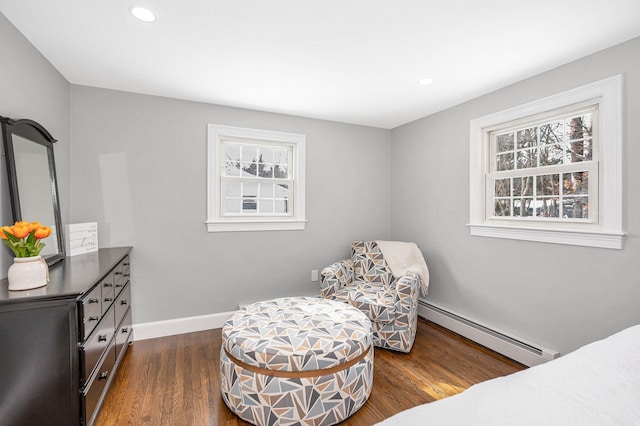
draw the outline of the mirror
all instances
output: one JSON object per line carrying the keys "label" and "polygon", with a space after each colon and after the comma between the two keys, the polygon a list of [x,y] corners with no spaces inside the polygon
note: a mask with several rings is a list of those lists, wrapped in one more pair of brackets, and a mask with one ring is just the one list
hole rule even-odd
{"label": "mirror", "polygon": [[58,193],[53,145],[56,141],[47,130],[35,121],[25,119],[15,120],[0,116],[6,161],[11,203],[14,221],[24,220],[29,222],[38,221],[44,225],[52,227],[52,233],[40,255],[51,265],[63,259],[64,255],[61,218],[58,199]]}

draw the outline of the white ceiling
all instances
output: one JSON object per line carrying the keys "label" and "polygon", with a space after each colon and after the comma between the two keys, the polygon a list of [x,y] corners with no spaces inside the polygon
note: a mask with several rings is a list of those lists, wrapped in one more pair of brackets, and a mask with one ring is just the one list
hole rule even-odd
{"label": "white ceiling", "polygon": [[[0,10],[71,83],[387,128],[392,128],[505,86],[602,49],[640,35],[640,0],[193,0],[0,0]],[[128,13],[133,5],[148,7],[158,18],[152,25],[139,22]],[[436,81],[423,87],[416,82],[427,75]]]}

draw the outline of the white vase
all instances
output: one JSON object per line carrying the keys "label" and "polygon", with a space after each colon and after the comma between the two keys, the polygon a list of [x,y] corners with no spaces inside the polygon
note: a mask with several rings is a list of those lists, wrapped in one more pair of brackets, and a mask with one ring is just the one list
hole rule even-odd
{"label": "white vase", "polygon": [[14,258],[14,263],[9,267],[8,274],[8,280],[9,282],[8,289],[14,291],[27,290],[41,287],[47,285],[49,280],[48,265],[41,256],[31,256],[33,257]]}

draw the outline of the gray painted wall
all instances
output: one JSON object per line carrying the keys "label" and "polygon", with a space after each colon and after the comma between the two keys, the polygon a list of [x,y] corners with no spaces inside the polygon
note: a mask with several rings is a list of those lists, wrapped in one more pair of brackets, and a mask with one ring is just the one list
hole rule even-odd
{"label": "gray painted wall", "polygon": [[[430,267],[431,283],[428,301],[499,329],[564,353],[630,325],[640,323],[640,219],[636,213],[640,208],[640,192],[636,189],[640,178],[640,168],[635,163],[640,154],[640,37],[474,100],[392,130],[391,197],[391,238],[402,240],[414,240],[421,246]],[[559,245],[470,236],[467,224],[469,220],[469,120],[569,89],[616,74],[624,74],[623,178],[625,246],[624,251]]]}
{"label": "gray painted wall", "polygon": [[[42,124],[58,141],[54,146],[61,207],[62,219],[65,224],[69,217],[69,162],[70,108],[70,84],[0,12],[0,51],[3,59],[0,68],[0,115],[16,119],[29,118]],[[2,155],[0,162],[0,226],[13,224],[10,202],[3,146],[0,144]],[[8,248],[0,248],[0,277],[6,277],[7,270],[13,261],[13,256]],[[24,218],[28,220],[40,220],[37,218]]]}
{"label": "gray painted wall", "polygon": [[[71,222],[98,221],[100,246],[133,245],[134,324],[234,310],[238,303],[288,295],[319,294],[319,283],[310,283],[310,272],[349,255],[351,240],[389,238],[389,131],[365,127],[73,85],[72,89]],[[306,134],[306,196],[307,228],[303,231],[282,231],[206,233],[206,152],[208,123]]]}

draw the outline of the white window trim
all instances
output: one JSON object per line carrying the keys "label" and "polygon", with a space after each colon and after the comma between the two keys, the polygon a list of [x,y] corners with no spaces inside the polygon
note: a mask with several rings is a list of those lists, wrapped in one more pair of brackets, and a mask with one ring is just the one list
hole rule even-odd
{"label": "white window trim", "polygon": [[[305,213],[305,149],[306,135],[210,124],[208,128],[207,183],[207,218],[206,223],[208,232],[264,231],[279,230],[303,230],[306,224]],[[293,216],[269,216],[265,217],[255,216],[243,217],[222,215],[220,201],[221,179],[220,140],[226,137],[240,138],[289,143],[294,145],[293,156],[294,156],[293,169],[294,193],[292,197],[294,201]]]}
{"label": "white window trim", "polygon": [[[618,75],[513,108],[471,120],[470,125],[470,219],[470,235],[564,244],[617,249],[623,249],[622,209],[622,75]],[[586,226],[573,226],[568,223],[555,226],[533,221],[522,221],[512,224],[501,223],[487,218],[485,206],[486,195],[485,176],[489,169],[489,149],[487,129],[500,124],[590,100],[599,99],[600,128],[599,151],[600,170],[599,223]]]}

